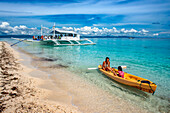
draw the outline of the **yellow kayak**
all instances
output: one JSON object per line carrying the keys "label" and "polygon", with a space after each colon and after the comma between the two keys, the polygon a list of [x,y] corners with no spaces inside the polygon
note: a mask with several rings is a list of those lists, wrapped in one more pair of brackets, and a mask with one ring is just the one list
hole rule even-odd
{"label": "yellow kayak", "polygon": [[[124,78],[117,76],[116,76],[112,73],[114,72],[108,71],[103,70],[101,65],[99,65],[98,68],[102,73],[114,80],[120,83],[130,86],[134,87],[146,92],[154,94],[156,90],[157,86],[156,84],[151,81],[148,80],[134,75],[124,72]],[[118,70],[116,69],[115,69],[116,71]]]}

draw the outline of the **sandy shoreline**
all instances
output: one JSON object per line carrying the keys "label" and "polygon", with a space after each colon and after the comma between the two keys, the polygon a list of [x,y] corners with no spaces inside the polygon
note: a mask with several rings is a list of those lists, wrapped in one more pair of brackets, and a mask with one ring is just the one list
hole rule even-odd
{"label": "sandy shoreline", "polygon": [[[1,65],[0,72],[1,70],[0,83],[1,87],[0,102],[0,106],[1,106],[0,110],[5,113],[10,112],[45,112],[60,113],[64,112],[69,113],[73,112],[74,113],[80,112],[88,113],[92,113],[96,112],[100,113],[111,112],[127,113],[136,112],[141,113],[145,113],[150,112],[132,104],[121,98],[115,95],[113,95],[108,92],[104,91],[92,84],[88,83],[82,79],[78,77],[72,73],[64,69],[65,67],[61,65],[51,65],[52,63],[51,59],[37,58],[28,53],[23,53],[25,51],[17,52],[13,49],[6,43],[0,42],[0,52],[3,52],[3,57],[1,53],[1,57],[0,62],[5,67],[10,67],[3,70]],[[10,74],[14,76],[5,77]],[[8,72],[5,76],[4,72]],[[5,48],[2,48],[4,44]]]}
{"label": "sandy shoreline", "polygon": [[75,112],[73,113],[79,112],[78,109],[70,104],[61,103],[57,101],[49,101],[51,100],[46,98],[52,93],[51,91],[44,88],[40,88],[39,86],[45,82],[41,79],[29,76],[31,72],[35,74],[38,73],[33,71],[33,69],[26,67],[20,63],[19,62],[20,58],[18,53],[11,48],[8,44],[4,42],[0,42],[0,84],[1,88],[0,101],[0,112],[6,113],[19,112],[48,112],[57,113],[55,112],[62,113],[66,113]]}

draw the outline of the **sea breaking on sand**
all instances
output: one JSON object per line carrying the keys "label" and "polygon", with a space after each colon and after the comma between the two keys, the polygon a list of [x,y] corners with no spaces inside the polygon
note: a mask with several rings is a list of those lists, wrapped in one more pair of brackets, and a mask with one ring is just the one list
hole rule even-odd
{"label": "sea breaking on sand", "polygon": [[24,66],[20,63],[17,61],[22,60],[19,57],[18,53],[11,48],[10,45],[5,42],[0,42],[0,112],[6,113],[13,112],[24,112],[22,113],[29,112],[48,112],[57,113],[55,112],[61,113],[70,112],[78,112],[77,108],[73,106],[69,105],[66,105],[62,103],[49,101],[50,100],[45,99],[50,92],[47,90],[38,87],[38,85],[40,85],[42,81],[41,79],[35,78],[28,76],[27,75],[33,70],[29,68]]}

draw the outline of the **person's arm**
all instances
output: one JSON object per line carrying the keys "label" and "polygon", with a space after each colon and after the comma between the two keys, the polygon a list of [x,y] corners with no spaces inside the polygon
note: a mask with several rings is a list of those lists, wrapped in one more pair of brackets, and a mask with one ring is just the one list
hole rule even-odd
{"label": "person's arm", "polygon": [[115,70],[115,72],[119,73],[118,72],[118,71]]}
{"label": "person's arm", "polygon": [[116,72],[114,70],[113,73],[115,76],[118,76]]}
{"label": "person's arm", "polygon": [[110,67],[110,62],[108,62],[108,67]]}
{"label": "person's arm", "polygon": [[105,62],[104,60],[102,67],[103,70],[105,70]]}

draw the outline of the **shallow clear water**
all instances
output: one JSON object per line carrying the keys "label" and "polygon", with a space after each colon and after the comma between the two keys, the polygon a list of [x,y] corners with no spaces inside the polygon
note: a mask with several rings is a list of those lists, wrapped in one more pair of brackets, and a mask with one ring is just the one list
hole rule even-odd
{"label": "shallow clear water", "polygon": [[[74,73],[101,88],[109,92],[125,99],[144,108],[148,109],[154,112],[164,111],[168,112],[169,107],[168,107],[170,99],[170,87],[169,89],[170,81],[170,48],[169,43],[170,45],[170,39],[131,39],[103,38],[99,39],[95,38],[96,39],[89,39],[96,43],[96,45],[80,46],[68,46],[56,47],[44,46],[36,44],[29,44],[21,43],[17,45],[28,52],[40,57],[45,57],[59,60],[54,61],[53,64],[60,64],[65,65],[70,67],[67,69]],[[87,70],[87,68],[96,67],[104,61],[106,57],[110,57],[111,67],[116,67],[120,65],[125,65],[128,67],[123,71],[133,74],[150,80],[157,84],[157,89],[155,95],[151,97],[151,94],[145,93],[137,89],[127,86],[118,83],[110,79],[96,70]],[[0,39],[1,40],[5,40],[11,43],[16,42],[15,40],[7,39]]]}

